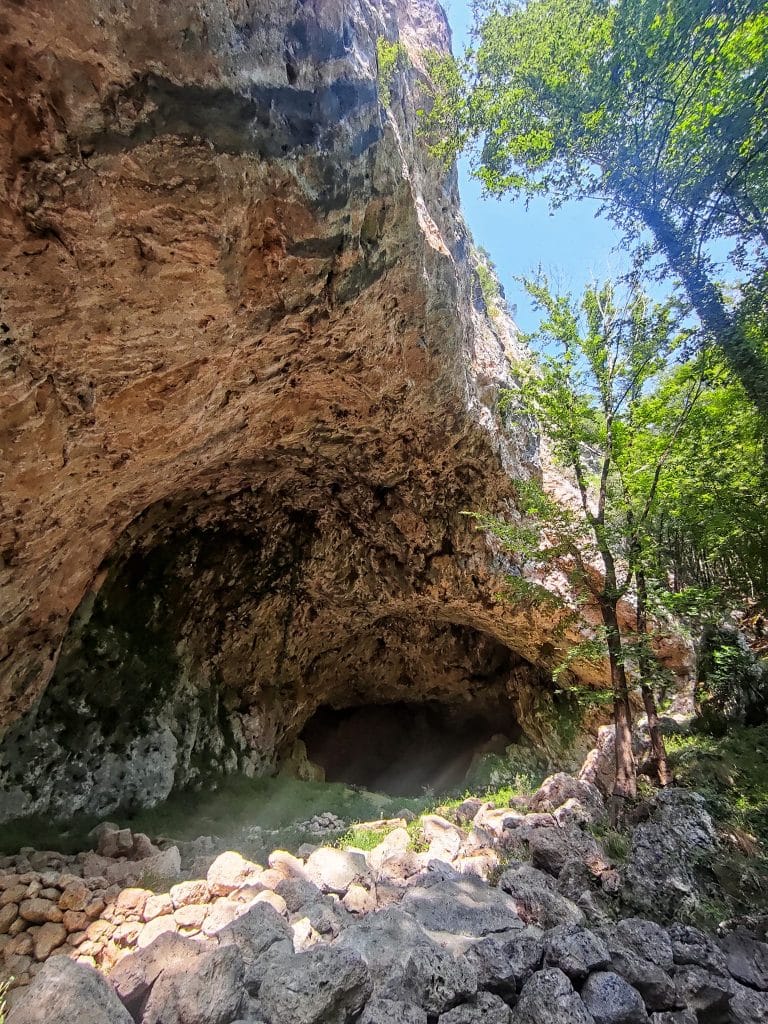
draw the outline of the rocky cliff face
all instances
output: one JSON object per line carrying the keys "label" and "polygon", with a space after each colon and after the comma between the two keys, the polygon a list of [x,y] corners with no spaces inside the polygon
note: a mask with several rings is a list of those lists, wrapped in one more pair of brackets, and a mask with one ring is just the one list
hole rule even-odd
{"label": "rocky cliff face", "polygon": [[[0,819],[31,811],[107,810],[120,801],[150,802],[214,769],[266,770],[320,704],[438,700],[454,704],[510,697],[522,720],[539,699],[541,672],[556,654],[549,621],[497,601],[499,556],[460,514],[467,508],[508,508],[511,481],[536,456],[533,438],[504,427],[494,410],[515,344],[510,324],[488,319],[470,262],[468,236],[459,215],[455,177],[430,161],[416,131],[425,51],[449,46],[447,23],[435,0],[196,0],[41,0],[33,5],[5,4],[0,15],[0,250],[2,254],[0,621]],[[394,74],[384,108],[376,54],[379,39],[400,40],[410,57]]]}

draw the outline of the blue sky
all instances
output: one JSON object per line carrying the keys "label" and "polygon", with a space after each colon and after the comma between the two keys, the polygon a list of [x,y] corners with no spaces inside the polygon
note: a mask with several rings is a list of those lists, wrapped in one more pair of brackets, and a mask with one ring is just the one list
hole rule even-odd
{"label": "blue sky", "polygon": [[[495,264],[514,316],[522,330],[530,331],[536,326],[537,318],[523,289],[514,279],[518,275],[531,274],[541,265],[561,288],[577,292],[590,280],[616,276],[627,269],[628,260],[614,250],[620,240],[617,230],[604,218],[596,216],[597,202],[567,203],[550,216],[548,205],[542,201],[531,202],[527,209],[524,201],[508,198],[498,200],[482,197],[480,184],[470,176],[467,159],[461,159],[459,168],[462,204],[465,216],[476,243],[487,249]],[[472,19],[470,4],[464,0],[443,0],[452,29],[454,53],[460,53],[467,41]]]}

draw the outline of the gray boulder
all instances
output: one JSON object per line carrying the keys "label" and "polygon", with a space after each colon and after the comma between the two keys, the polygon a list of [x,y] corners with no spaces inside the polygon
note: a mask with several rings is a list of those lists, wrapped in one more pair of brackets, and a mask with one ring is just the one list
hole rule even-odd
{"label": "gray boulder", "polygon": [[344,895],[352,883],[370,877],[370,872],[365,856],[360,853],[328,847],[320,847],[311,853],[306,863],[306,874],[322,891]]}
{"label": "gray boulder", "polygon": [[684,966],[676,969],[674,978],[677,992],[678,1005],[686,1007],[695,1011],[699,1020],[712,1024],[726,1024],[729,1020],[729,1006],[736,987],[734,982],[729,978],[715,974],[696,966]]}
{"label": "gray boulder", "polygon": [[669,973],[673,967],[672,943],[666,931],[654,923],[635,918],[631,918],[620,922],[603,933],[611,956],[611,966],[614,972],[622,976],[626,982],[638,990],[649,1010],[661,1011],[675,1008],[678,1004],[675,984]]}
{"label": "gray boulder", "polygon": [[239,950],[244,964],[244,984],[249,993],[257,993],[266,970],[277,961],[294,955],[293,932],[288,924],[272,906],[266,903],[257,903],[242,916],[236,919],[215,934],[221,947],[232,946]]}
{"label": "gray boulder", "polygon": [[109,976],[110,981],[120,999],[135,1020],[141,1019],[144,1004],[155,982],[163,971],[179,968],[194,970],[192,964],[203,950],[201,943],[172,932],[162,934],[147,946],[125,957],[114,967]]}
{"label": "gray boulder", "polygon": [[400,976],[391,976],[381,994],[396,998],[400,993],[404,999],[424,1008],[430,1016],[440,1014],[477,993],[477,972],[463,957],[455,957],[438,946],[418,946],[409,952]]}
{"label": "gray boulder", "polygon": [[151,989],[141,1017],[141,1024],[230,1024],[239,1016],[245,996],[243,963],[239,950],[234,947],[226,947],[201,953],[195,958],[161,972]]}
{"label": "gray boulder", "polygon": [[614,972],[600,971],[589,976],[581,992],[582,1000],[596,1024],[648,1024],[648,1015],[640,993],[626,982],[623,978]]}
{"label": "gray boulder", "polygon": [[360,1019],[359,1024],[427,1024],[427,1014],[423,1009],[414,1005],[397,1000],[374,997],[367,1004]]}
{"label": "gray boulder", "polygon": [[55,1024],[59,1022],[76,1022],[80,1024],[133,1024],[132,1018],[104,976],[92,968],[76,963],[64,956],[57,956],[46,961],[32,982],[15,1003],[8,1016],[8,1024]]}
{"label": "gray boulder", "polygon": [[287,960],[277,963],[267,970],[260,987],[259,998],[270,1024],[345,1024],[357,1015],[372,992],[370,973],[363,959],[351,950],[336,947],[316,946]]}
{"label": "gray boulder", "polygon": [[701,883],[696,873],[696,864],[714,854],[718,844],[716,833],[702,797],[689,791],[671,788],[660,792],[655,797],[651,817],[634,828],[629,856],[622,870],[622,895],[626,903],[648,916],[670,918],[698,899]]}
{"label": "gray boulder", "polygon": [[486,992],[479,992],[470,1002],[464,1003],[439,1016],[439,1024],[509,1024],[511,1017],[510,1009],[505,1002],[496,995]]}
{"label": "gray boulder", "polygon": [[668,930],[672,946],[674,964],[684,966],[698,966],[714,973],[723,975],[727,973],[726,959],[724,953],[712,938],[705,933],[695,927],[681,924],[672,924]]}
{"label": "gray boulder", "polygon": [[300,910],[304,905],[314,903],[322,897],[321,889],[311,881],[297,877],[289,877],[279,882],[275,887],[275,892],[283,898],[290,913],[294,913]]}
{"label": "gray boulder", "polygon": [[536,972],[525,984],[512,1014],[512,1024],[594,1024],[594,1020],[565,974],[556,967]]}
{"label": "gray boulder", "polygon": [[729,1024],[768,1024],[768,993],[758,992],[740,986],[729,1004]]}
{"label": "gray boulder", "polygon": [[560,968],[572,981],[582,981],[593,971],[603,969],[610,966],[611,960],[608,948],[600,937],[578,925],[564,924],[551,929],[545,936],[544,959],[544,966]]}
{"label": "gray boulder", "polygon": [[545,928],[551,928],[563,923],[573,923],[581,925],[585,923],[585,913],[571,901],[554,890],[554,879],[526,863],[512,862],[499,880],[499,888],[511,896],[516,911],[523,922]]}
{"label": "gray boulder", "polygon": [[457,938],[478,939],[490,934],[525,927],[517,914],[514,900],[499,889],[492,888],[473,875],[459,876],[454,880],[445,880],[427,875],[407,892],[402,902],[402,909],[411,915],[434,937],[448,934],[453,940]]}
{"label": "gray boulder", "polygon": [[543,933],[537,927],[529,926],[522,931],[490,936],[472,945],[465,954],[466,959],[477,971],[479,987],[494,992],[505,998],[514,996],[535,971],[541,967],[544,948]]}
{"label": "gray boulder", "polygon": [[692,1010],[684,1009],[682,1010],[651,1013],[650,1020],[651,1024],[698,1024],[697,1014]]}
{"label": "gray boulder", "polygon": [[595,823],[605,817],[605,804],[599,789],[591,782],[573,777],[561,772],[546,778],[529,802],[529,806],[532,811],[546,811],[553,812],[565,805],[570,800],[575,800],[587,811],[591,820]]}
{"label": "gray boulder", "polygon": [[768,990],[768,945],[739,933],[732,933],[721,939],[720,946],[726,958],[727,971],[743,985],[762,991]]}

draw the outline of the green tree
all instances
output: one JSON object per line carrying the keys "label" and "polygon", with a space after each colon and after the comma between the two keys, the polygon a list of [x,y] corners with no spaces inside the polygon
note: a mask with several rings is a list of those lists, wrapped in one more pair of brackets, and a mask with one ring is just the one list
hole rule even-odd
{"label": "green tree", "polygon": [[[764,274],[768,222],[768,13],[762,0],[533,0],[518,3],[495,0],[482,4],[475,47],[462,62],[433,60],[436,100],[425,120],[438,152],[446,157],[475,142],[478,174],[490,194],[546,195],[555,206],[570,198],[599,197],[609,215],[636,241],[647,228],[653,239],[653,252],[662,255],[684,286],[705,330],[722,348],[727,362],[762,415],[768,415],[768,361],[765,335],[749,331],[720,288],[712,244],[725,239],[734,244],[733,258],[746,280],[753,280],[765,302]],[[639,243],[639,258],[653,255]]]}
{"label": "green tree", "polygon": [[[648,423],[647,402],[671,359],[687,339],[670,304],[653,304],[635,288],[623,295],[611,284],[587,288],[580,302],[553,294],[546,279],[524,283],[544,316],[538,332],[529,339],[537,347],[537,357],[521,375],[520,391],[509,392],[504,401],[538,422],[554,459],[566,469],[574,484],[574,503],[558,501],[535,483],[521,487],[521,523],[502,522],[488,515],[480,519],[513,550],[532,563],[566,570],[574,592],[598,606],[603,627],[596,640],[571,652],[571,656],[608,654],[616,731],[615,809],[636,793],[636,770],[632,748],[628,661],[634,657],[647,712],[659,780],[665,784],[669,777],[653,691],[654,661],[648,636],[648,606],[645,574],[653,542],[652,524],[662,474],[701,389],[701,380],[690,367],[686,396],[662,431],[656,431],[654,446],[637,447],[636,438]],[[642,585],[633,636],[628,640],[620,609],[634,582]],[[515,585],[523,595],[531,595],[530,586],[518,578]]]}

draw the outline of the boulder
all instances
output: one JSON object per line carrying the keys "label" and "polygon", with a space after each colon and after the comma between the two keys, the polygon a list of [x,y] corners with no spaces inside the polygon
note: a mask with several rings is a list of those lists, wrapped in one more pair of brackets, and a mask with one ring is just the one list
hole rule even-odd
{"label": "boulder", "polygon": [[369,877],[369,868],[364,854],[321,846],[310,855],[306,863],[306,873],[308,878],[317,885],[320,890],[327,893],[334,893],[343,896],[352,884]]}
{"label": "boulder", "polygon": [[676,923],[670,926],[668,933],[670,937],[674,964],[684,966],[697,966],[714,973],[723,975],[727,974],[726,958],[722,950],[712,938],[695,927]]}
{"label": "boulder", "polygon": [[725,936],[719,944],[725,956],[728,972],[742,984],[761,991],[768,991],[768,945],[740,933],[732,933]]}
{"label": "boulder", "polygon": [[583,925],[585,921],[585,913],[571,901],[554,890],[554,879],[526,863],[512,862],[499,879],[498,887],[511,896],[517,913],[523,922],[537,925],[543,928],[550,928],[562,923],[573,923]]}
{"label": "boulder", "polygon": [[565,974],[556,967],[537,972],[525,984],[512,1014],[512,1024],[594,1024],[594,1020],[585,1007],[580,997]]}
{"label": "boulder", "polygon": [[367,1003],[358,1024],[427,1024],[427,1014],[422,1008],[397,1000],[375,997]]}
{"label": "boulder", "polygon": [[218,896],[225,896],[242,886],[258,880],[262,869],[257,865],[243,858],[238,852],[228,851],[219,855],[212,863],[207,874],[207,885],[211,894]]}
{"label": "boulder", "polygon": [[305,905],[316,902],[322,897],[322,892],[315,883],[309,880],[296,877],[282,879],[275,887],[275,892],[284,899],[288,913],[296,913]]}
{"label": "boulder", "polygon": [[357,1015],[372,992],[370,973],[363,959],[352,950],[335,947],[317,946],[288,960],[279,962],[268,969],[261,984],[259,998],[270,1024],[345,1024]]}
{"label": "boulder", "polygon": [[287,922],[267,903],[257,903],[242,916],[223,928],[216,936],[220,946],[234,945],[240,951],[244,964],[244,983],[250,994],[257,992],[267,970],[280,958],[293,956],[293,932]]}
{"label": "boulder", "polygon": [[71,1024],[133,1024],[133,1019],[103,975],[92,968],[75,962],[63,956],[57,956],[50,959],[43,965],[28,988],[16,1001],[9,1016],[9,1024]]}
{"label": "boulder", "polygon": [[348,948],[360,955],[368,966],[377,996],[410,1002],[421,1007],[431,1014],[439,1014],[477,992],[477,971],[463,958],[458,958],[435,943],[417,921],[398,907],[391,907],[352,923],[338,939],[334,948]]}
{"label": "boulder", "polygon": [[533,866],[558,877],[568,861],[577,860],[584,864],[596,878],[611,866],[593,837],[574,825],[563,828],[536,828],[526,835]]}
{"label": "boulder", "polygon": [[768,993],[758,992],[739,986],[729,1005],[729,1024],[768,1024]]}
{"label": "boulder", "polygon": [[693,1010],[683,1009],[683,1010],[658,1012],[650,1014],[650,1020],[651,1024],[698,1024],[698,1019],[696,1014]]}
{"label": "boulder", "polygon": [[161,935],[144,948],[121,959],[110,973],[109,978],[121,1001],[134,1019],[139,1020],[146,999],[152,987],[162,971],[180,968],[188,969],[203,948],[197,941],[168,932]]}
{"label": "boulder", "polygon": [[62,923],[47,922],[34,930],[34,955],[36,960],[41,961],[47,960],[51,953],[65,943],[67,936],[67,930]]}
{"label": "boulder", "polygon": [[597,935],[577,925],[566,924],[555,927],[544,935],[544,966],[560,968],[572,981],[582,981],[593,971],[604,969],[610,965],[610,953],[604,941]]}
{"label": "boulder", "polygon": [[391,856],[404,853],[408,850],[410,843],[410,836],[405,828],[400,827],[393,830],[375,847],[367,855],[367,862],[373,871],[378,871],[383,863]]}
{"label": "boulder", "polygon": [[163,969],[151,989],[143,1009],[141,1024],[230,1024],[238,1017],[245,994],[243,962],[238,949],[231,946],[202,952],[197,957]]}
{"label": "boulder", "polygon": [[648,916],[671,918],[685,905],[697,899],[701,884],[696,873],[696,864],[713,855],[717,847],[716,833],[702,797],[689,791],[672,788],[659,792],[654,800],[650,818],[634,828],[628,859],[622,870],[622,896],[627,903]]}
{"label": "boulder", "polygon": [[735,985],[730,978],[715,974],[696,966],[684,966],[676,969],[674,978],[676,987],[678,1005],[694,1010],[701,1021],[705,1021],[709,1024],[726,1024],[729,1018],[729,1006],[735,990]]}
{"label": "boulder", "polygon": [[504,892],[488,886],[474,875],[458,876],[454,879],[444,880],[436,876],[427,875],[406,892],[401,907],[416,919],[432,937],[446,942],[453,948],[463,939],[478,939],[494,933],[523,928],[514,900]]}
{"label": "boulder", "polygon": [[667,932],[655,923],[634,918],[619,921],[614,927],[605,930],[604,935],[611,957],[612,970],[640,992],[648,1009],[660,1011],[674,1008],[677,1004],[676,986],[669,973],[673,967],[673,953],[672,944]]}
{"label": "boulder", "polygon": [[490,936],[472,945],[465,954],[465,959],[477,972],[480,989],[487,989],[505,998],[510,998],[520,991],[524,983],[541,967],[544,949],[544,934],[536,927],[529,926],[522,930]]}
{"label": "boulder", "polygon": [[510,1009],[503,1000],[496,995],[486,992],[480,992],[469,1002],[463,1003],[441,1015],[439,1019],[439,1024],[509,1024],[511,1017]]}
{"label": "boulder", "polygon": [[603,797],[599,789],[592,782],[560,772],[548,777],[530,799],[529,804],[531,811],[545,811],[554,812],[570,801],[574,801],[583,808],[591,822],[595,823],[605,818],[606,811]]}
{"label": "boulder", "polygon": [[648,1024],[648,1015],[640,993],[616,973],[608,971],[599,971],[590,975],[581,991],[581,998],[596,1024]]}

